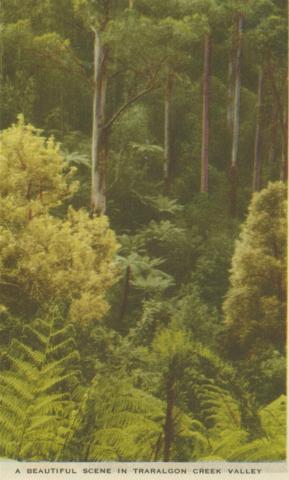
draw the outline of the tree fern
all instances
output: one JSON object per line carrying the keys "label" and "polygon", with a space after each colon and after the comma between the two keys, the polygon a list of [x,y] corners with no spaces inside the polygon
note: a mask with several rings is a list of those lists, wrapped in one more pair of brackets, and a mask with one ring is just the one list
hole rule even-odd
{"label": "tree fern", "polygon": [[213,460],[220,459],[232,461],[276,461],[285,459],[286,441],[286,397],[282,396],[267,406],[260,409],[258,413],[260,419],[263,435],[253,440],[250,440],[250,433],[241,427],[240,403],[231,396],[229,392],[215,386],[209,384],[200,395],[202,398],[202,406],[208,418],[212,422],[212,426],[208,431],[208,440],[209,448],[206,455],[200,458],[203,460]]}
{"label": "tree fern", "polygon": [[[102,385],[94,387],[97,393],[94,397],[94,426],[91,436],[88,441],[89,447],[86,460],[95,461],[113,460],[124,461],[159,461],[163,459],[164,432],[165,418],[165,403],[154,396],[134,387],[126,381],[116,381],[106,386]],[[174,412],[174,424],[175,438],[180,442],[188,441],[197,456],[198,451],[203,451],[203,444],[207,444],[207,440],[204,434],[204,426],[177,407]],[[177,458],[177,451],[174,447],[173,455]]]}
{"label": "tree fern", "polygon": [[[114,459],[119,460],[150,460],[153,453],[153,449],[156,442],[162,431],[162,421],[164,417],[164,406],[162,402],[153,396],[133,387],[130,383],[122,381],[112,381],[111,384],[101,385],[95,387],[93,408],[95,427],[93,432],[89,441],[90,445],[86,460],[97,461]],[[105,456],[109,453],[109,457]]]}
{"label": "tree fern", "polygon": [[287,404],[286,397],[283,395],[277,399],[265,407],[264,407],[259,410],[259,414],[264,432],[264,436],[262,437],[247,443],[232,451],[228,458],[229,460],[248,461],[278,461],[286,459],[286,412]]}
{"label": "tree fern", "polygon": [[49,318],[37,322],[37,326],[27,328],[25,332],[30,334],[29,341],[38,344],[37,348],[18,340],[12,341],[9,351],[5,355],[10,368],[0,373],[0,401],[1,405],[0,422],[0,450],[1,454],[10,458],[29,460],[54,460],[61,455],[71,426],[71,416],[75,405],[67,388],[70,383],[77,375],[75,361],[79,358],[75,351],[67,352],[67,340],[68,328],[61,331],[57,326],[58,320],[56,315],[52,314]]}

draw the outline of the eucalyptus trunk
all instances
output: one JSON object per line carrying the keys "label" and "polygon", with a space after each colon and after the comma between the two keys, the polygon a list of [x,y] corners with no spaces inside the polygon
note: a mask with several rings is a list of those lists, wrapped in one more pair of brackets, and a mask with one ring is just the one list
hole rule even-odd
{"label": "eucalyptus trunk", "polygon": [[254,154],[254,158],[253,181],[253,191],[259,191],[261,187],[261,163],[260,146],[261,140],[260,129],[262,106],[263,101],[264,79],[264,75],[263,68],[260,68],[259,72],[258,85],[258,94],[257,109],[256,130],[255,135]]}
{"label": "eucalyptus trunk", "polygon": [[106,99],[107,77],[106,73],[107,53],[106,49],[102,46],[99,34],[95,29],[94,52],[94,79],[92,135],[91,190],[91,208],[92,214],[101,214],[105,213],[106,207],[106,188],[107,166],[107,156],[108,152],[107,143],[107,133],[104,128]]}
{"label": "eucalyptus trunk", "polygon": [[233,129],[232,150],[231,159],[230,180],[231,184],[230,193],[230,207],[232,215],[236,215],[237,209],[237,167],[238,155],[239,141],[240,119],[240,101],[241,79],[241,61],[242,45],[242,41],[244,18],[242,14],[239,14],[238,21],[237,37],[237,41],[235,63],[235,80],[234,95],[233,118]]}
{"label": "eucalyptus trunk", "polygon": [[167,381],[166,398],[167,407],[166,405],[166,416],[164,430],[164,453],[163,462],[169,462],[171,458],[171,450],[173,442],[174,436],[174,425],[173,414],[175,398],[174,381],[173,377],[170,373]]}
{"label": "eucalyptus trunk", "polygon": [[164,191],[165,193],[169,193],[170,189],[170,174],[171,152],[171,136],[170,138],[171,130],[171,110],[172,96],[173,80],[172,75],[170,72],[168,75],[165,94],[164,111],[164,160],[163,169]]}
{"label": "eucalyptus trunk", "polygon": [[272,117],[270,131],[270,144],[268,158],[268,163],[271,171],[273,168],[276,160],[277,150],[278,135],[277,126],[278,121],[276,104],[274,103],[273,102],[272,111]]}
{"label": "eucalyptus trunk", "polygon": [[208,177],[209,155],[209,105],[210,83],[210,77],[211,43],[211,36],[206,33],[204,43],[204,63],[203,86],[203,103],[202,126],[202,143],[201,166],[201,185],[200,192],[208,192]]}
{"label": "eucalyptus trunk", "polygon": [[288,121],[287,110],[285,107],[284,112],[284,122],[282,144],[282,163],[281,168],[280,179],[285,182],[288,180]]}
{"label": "eucalyptus trunk", "polygon": [[282,96],[279,91],[277,86],[274,69],[271,58],[269,58],[268,69],[268,74],[271,81],[272,92],[276,106],[277,117],[282,138],[282,152],[281,165],[280,178],[282,181],[286,181],[288,177],[288,124],[287,101],[284,102]]}
{"label": "eucalyptus trunk", "polygon": [[233,113],[234,91],[234,69],[233,52],[231,48],[230,55],[228,69],[228,89],[227,110],[227,125],[229,130],[232,131],[233,127]]}

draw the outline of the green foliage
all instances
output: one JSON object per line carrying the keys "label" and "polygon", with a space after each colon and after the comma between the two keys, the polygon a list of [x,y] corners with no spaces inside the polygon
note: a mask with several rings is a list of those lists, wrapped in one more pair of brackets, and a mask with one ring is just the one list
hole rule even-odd
{"label": "green foliage", "polygon": [[285,187],[281,182],[269,184],[268,188],[255,195],[252,201],[247,219],[245,223],[232,260],[231,286],[224,304],[225,320],[233,343],[243,353],[259,350],[261,344],[271,345],[282,352],[284,347],[284,337],[286,277],[286,226],[286,206]]}
{"label": "green foliage", "polygon": [[150,395],[133,387],[125,382],[117,382],[113,381],[108,385],[103,385],[98,392],[96,396],[94,409],[97,428],[91,439],[89,451],[87,459],[91,461],[99,461],[107,459],[107,452],[111,452],[109,458],[113,460],[127,461],[139,459],[149,461],[153,453],[152,445],[155,444],[162,431],[161,425],[161,421],[164,415],[162,402]]}
{"label": "green foliage", "polygon": [[[17,460],[86,461],[283,461],[285,456],[286,396],[285,314],[286,292],[286,216],[285,193],[285,177],[287,149],[286,100],[287,54],[285,43],[287,32],[287,7],[282,0],[47,0],[2,0],[0,60],[1,107],[0,198],[0,331],[1,335],[0,456]],[[103,105],[104,117],[99,119],[100,134],[98,168],[104,171],[108,217],[89,214],[91,182],[91,144],[93,96],[99,92],[97,106]],[[202,149],[202,101],[205,34],[210,36],[211,45],[209,103],[209,193],[199,193]],[[237,44],[241,43],[241,88],[237,183],[228,174],[232,140],[229,110],[235,79]],[[260,132],[261,190],[251,201],[254,134]],[[95,81],[93,46],[95,37],[100,41],[100,81]],[[264,92],[260,113],[256,115],[259,69],[264,73]],[[227,206],[233,189],[237,199],[237,215],[233,218]],[[237,25],[241,13],[244,21],[242,38],[238,38]],[[164,180],[164,157],[169,157],[169,178]],[[234,250],[241,222],[241,233]]]}
{"label": "green foliage", "polygon": [[22,118],[18,123],[1,134],[2,145],[0,210],[2,219],[1,234],[1,281],[2,287],[1,298],[6,307],[15,308],[15,292],[25,298],[26,302],[38,305],[51,301],[65,303],[69,309],[69,319],[86,324],[91,321],[100,319],[108,309],[104,298],[107,288],[113,284],[117,275],[116,267],[112,261],[117,246],[113,232],[109,229],[106,217],[90,219],[88,214],[84,209],[77,211],[69,208],[64,220],[51,215],[51,209],[63,204],[64,199],[74,191],[75,183],[69,184],[71,170],[65,173],[65,162],[53,140],[46,141],[33,127],[24,125]]}
{"label": "green foliage", "polygon": [[38,214],[58,205],[62,200],[76,191],[77,185],[74,181],[69,186],[69,177],[73,174],[73,170],[69,169],[65,172],[66,165],[59,151],[59,147],[52,138],[46,140],[40,136],[41,131],[36,129],[30,125],[25,125],[23,116],[19,116],[18,123],[1,133],[1,206],[1,216],[4,222],[13,221],[13,217],[5,218],[5,212],[14,205],[15,220],[22,216],[26,206],[27,218],[29,211],[31,218]]}
{"label": "green foliage", "polygon": [[[68,327],[64,328],[57,326],[57,315],[51,314],[46,320],[39,320],[37,326],[28,327],[25,331],[31,340],[25,343],[16,339],[12,341],[9,350],[1,360],[10,367],[0,373],[1,395],[1,415],[0,419],[1,451],[3,456],[20,460],[55,460],[60,459],[71,431],[75,405],[69,393],[68,385],[72,386],[79,379],[76,367],[80,357],[75,349],[75,344]],[[38,348],[30,345],[32,337],[38,343]]]}
{"label": "green foliage", "polygon": [[205,455],[202,459],[207,461],[216,460],[239,461],[279,461],[284,459],[286,454],[286,397],[282,396],[270,404],[259,410],[258,415],[260,419],[262,434],[257,438],[251,441],[248,432],[241,427],[240,407],[237,401],[227,392],[219,388],[210,386],[200,393],[202,402],[208,419],[212,424],[208,432],[209,437],[210,453]]}

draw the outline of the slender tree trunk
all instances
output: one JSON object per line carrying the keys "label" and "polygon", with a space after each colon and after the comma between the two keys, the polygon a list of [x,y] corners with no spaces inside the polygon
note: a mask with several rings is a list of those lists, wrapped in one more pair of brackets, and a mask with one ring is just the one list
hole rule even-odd
{"label": "slender tree trunk", "polygon": [[227,116],[227,125],[229,130],[232,131],[233,129],[233,113],[234,91],[234,76],[235,78],[234,71],[233,49],[231,49],[230,53],[228,69],[228,85]]}
{"label": "slender tree trunk", "polygon": [[284,109],[284,103],[278,90],[274,73],[274,69],[270,58],[268,65],[268,71],[269,77],[271,81],[272,91],[277,108],[279,127],[281,132],[282,138],[282,156],[281,163],[280,180],[286,181],[288,177],[288,122],[287,103]]}
{"label": "slender tree trunk", "polygon": [[65,131],[65,126],[64,109],[64,93],[63,86],[61,86],[60,89],[60,114],[61,132],[63,138]]}
{"label": "slender tree trunk", "polygon": [[208,177],[209,155],[209,101],[210,79],[210,70],[211,48],[211,36],[206,33],[204,41],[204,63],[203,86],[203,103],[202,126],[202,143],[201,166],[201,185],[200,192],[208,192]]}
{"label": "slender tree trunk", "polygon": [[264,75],[262,66],[260,68],[258,82],[258,94],[256,128],[255,136],[254,155],[253,183],[253,191],[259,191],[261,187],[261,167],[260,144],[260,131],[261,115],[263,99]]}
{"label": "slender tree trunk", "polygon": [[97,207],[98,199],[99,184],[98,165],[98,150],[99,136],[98,113],[98,87],[100,72],[100,59],[101,51],[100,40],[98,32],[95,29],[94,34],[95,34],[94,43],[94,81],[93,104],[92,133],[92,149],[91,172],[91,207],[92,213],[95,213]]}
{"label": "slender tree trunk", "polygon": [[230,207],[232,215],[236,215],[237,209],[237,164],[238,154],[239,140],[240,118],[240,101],[241,79],[241,63],[242,41],[243,28],[244,18],[242,14],[239,14],[238,21],[238,26],[237,43],[235,65],[235,76],[234,99],[233,124],[232,154],[231,157],[230,182],[231,183],[230,194]]}
{"label": "slender tree trunk", "polygon": [[134,5],[134,0],[129,0],[129,9],[132,9]]}
{"label": "slender tree trunk", "polygon": [[166,399],[167,403],[166,412],[166,416],[164,430],[164,455],[163,462],[169,462],[171,457],[171,448],[173,443],[174,435],[174,427],[173,414],[175,398],[174,381],[173,377],[169,374],[167,382],[167,386]]}
{"label": "slender tree trunk", "polygon": [[163,434],[161,433],[158,438],[156,443],[153,449],[152,456],[152,461],[154,462],[158,461],[159,456],[162,444]]}
{"label": "slender tree trunk", "polygon": [[270,129],[270,146],[269,148],[268,163],[271,171],[276,160],[276,156],[277,136],[277,121],[278,123],[277,115],[277,111],[275,102],[273,102],[272,111],[272,123]]}
{"label": "slender tree trunk", "polygon": [[99,33],[95,29],[94,54],[94,83],[93,106],[92,148],[91,200],[91,208],[92,214],[100,214],[105,213],[106,205],[106,181],[107,159],[107,148],[108,134],[103,128],[105,117],[106,91],[107,85],[106,69],[107,53],[101,44]]}
{"label": "slender tree trunk", "polygon": [[171,130],[171,106],[172,96],[173,80],[172,75],[169,71],[167,81],[165,96],[164,111],[164,163],[163,167],[164,189],[164,193],[168,194],[170,190],[170,173],[171,151],[171,140],[170,136]]}
{"label": "slender tree trunk", "polygon": [[282,161],[280,179],[285,182],[288,180],[288,123],[287,108],[285,108],[284,113],[284,123],[282,143]]}
{"label": "slender tree trunk", "polygon": [[123,297],[121,306],[120,310],[119,321],[120,325],[122,321],[124,316],[127,309],[129,292],[130,291],[131,275],[131,268],[129,265],[126,270],[124,286]]}

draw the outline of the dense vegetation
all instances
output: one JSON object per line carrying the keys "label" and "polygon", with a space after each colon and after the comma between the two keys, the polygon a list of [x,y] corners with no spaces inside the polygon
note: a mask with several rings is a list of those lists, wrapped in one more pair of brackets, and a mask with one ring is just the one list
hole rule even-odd
{"label": "dense vegetation", "polygon": [[287,63],[287,5],[283,0],[2,0],[1,14],[3,22],[1,52],[0,299],[1,356],[0,379],[0,456],[23,460],[127,461],[280,460],[285,458],[286,408],[285,316],[286,300]]}

